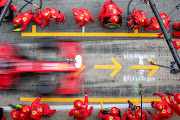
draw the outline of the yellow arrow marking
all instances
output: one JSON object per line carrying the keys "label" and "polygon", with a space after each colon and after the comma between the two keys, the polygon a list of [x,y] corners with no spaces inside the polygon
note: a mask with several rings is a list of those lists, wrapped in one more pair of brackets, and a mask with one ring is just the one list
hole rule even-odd
{"label": "yellow arrow marking", "polygon": [[[21,33],[21,36],[25,37],[32,36],[44,36],[42,37],[49,36],[53,36],[58,37],[56,36],[61,36],[66,37],[64,36],[70,37],[68,36],[81,37],[155,37],[159,36],[157,34],[159,33],[138,33],[138,30],[135,30],[134,33],[107,33],[93,32],[95,33],[91,32],[87,33],[73,32],[45,32],[39,33],[41,32],[36,32],[36,25],[33,25],[32,28],[32,32],[30,33]],[[164,35],[161,36],[164,37]]]}
{"label": "yellow arrow marking", "polygon": [[85,67],[83,63],[81,66],[81,68],[80,68],[73,74],[75,77],[79,75],[85,68]]}
{"label": "yellow arrow marking", "polygon": [[38,60],[42,60],[42,58],[40,56],[36,59]]}
{"label": "yellow arrow marking", "polygon": [[[147,76],[150,78],[159,68],[159,66],[152,65],[150,66],[136,65],[131,66],[132,69],[153,69],[151,71]],[[150,62],[154,62],[156,64],[151,58],[148,58],[149,63]]]}
{"label": "yellow arrow marking", "polygon": [[94,69],[116,69],[109,75],[112,77],[114,77],[123,67],[117,62],[119,61],[115,61],[117,60],[113,57],[112,56],[111,61],[116,65],[94,65]]}

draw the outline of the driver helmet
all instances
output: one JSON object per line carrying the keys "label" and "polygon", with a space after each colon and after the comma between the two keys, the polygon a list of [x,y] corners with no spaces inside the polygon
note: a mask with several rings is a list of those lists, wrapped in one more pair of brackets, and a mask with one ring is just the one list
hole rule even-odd
{"label": "driver helmet", "polygon": [[180,102],[180,93],[176,94],[174,94],[174,99],[176,102]]}
{"label": "driver helmet", "polygon": [[77,109],[79,109],[83,108],[83,102],[80,100],[76,100],[74,103],[74,107]]}
{"label": "driver helmet", "polygon": [[43,9],[42,12],[42,17],[43,19],[47,19],[51,18],[51,14],[49,10],[47,9]]}
{"label": "driver helmet", "polygon": [[83,14],[79,14],[75,16],[76,21],[80,22],[84,21],[84,15]]}
{"label": "driver helmet", "polygon": [[17,26],[21,24],[22,23],[22,19],[19,17],[15,17],[13,20],[14,25]]}
{"label": "driver helmet", "polygon": [[120,20],[119,19],[117,15],[114,15],[110,17],[111,24],[112,23],[116,23]]}
{"label": "driver helmet", "polygon": [[153,102],[155,101],[151,102],[152,107],[156,109],[157,110],[162,110],[164,108],[164,104],[163,106],[162,102]]}
{"label": "driver helmet", "polygon": [[23,105],[22,109],[21,107],[23,113],[30,113],[30,111],[31,107],[28,105]]}
{"label": "driver helmet", "polygon": [[[142,118],[141,117],[141,109],[139,109],[135,111],[135,117],[138,119]],[[143,118],[146,114],[143,110],[142,112],[142,116]]]}
{"label": "driver helmet", "polygon": [[156,31],[160,29],[160,24],[159,26],[158,22],[153,22],[150,27],[152,27],[150,28],[154,31]]}
{"label": "driver helmet", "polygon": [[144,23],[144,19],[145,21],[144,17],[139,17],[137,18],[136,18],[135,22],[139,25],[145,24]]}
{"label": "driver helmet", "polygon": [[119,109],[117,107],[113,107],[112,109],[111,107],[110,115],[117,116],[119,113]]}
{"label": "driver helmet", "polygon": [[11,116],[14,120],[15,119],[19,118],[20,114],[19,111],[15,110],[12,110],[11,112]]}

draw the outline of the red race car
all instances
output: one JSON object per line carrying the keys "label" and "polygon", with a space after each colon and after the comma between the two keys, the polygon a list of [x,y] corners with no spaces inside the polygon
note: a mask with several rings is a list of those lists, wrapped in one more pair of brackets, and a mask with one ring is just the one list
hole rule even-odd
{"label": "red race car", "polygon": [[[0,90],[7,90],[12,89],[12,86],[16,86],[20,81],[21,77],[21,74],[28,73],[37,73],[40,75],[39,80],[36,86],[36,92],[39,94],[77,94],[81,93],[81,91],[83,80],[83,76],[82,72],[78,75],[74,75],[75,72],[81,67],[82,63],[82,48],[80,43],[76,42],[60,42],[58,41],[53,44],[53,48],[56,48],[58,56],[60,56],[62,60],[37,60],[25,59],[21,56],[21,52],[20,48],[16,46],[11,43],[0,43]],[[66,75],[60,78],[56,78],[56,80],[52,80],[52,77],[53,73],[66,73]],[[47,43],[43,43],[38,47],[48,49],[52,47],[52,44]],[[47,46],[49,45],[50,47]]]}

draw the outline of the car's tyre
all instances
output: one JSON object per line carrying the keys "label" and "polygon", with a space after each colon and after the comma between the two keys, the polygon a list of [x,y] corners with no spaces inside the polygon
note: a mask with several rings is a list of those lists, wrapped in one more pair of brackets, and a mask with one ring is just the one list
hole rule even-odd
{"label": "car's tyre", "polygon": [[[110,114],[110,109],[102,109],[101,113],[104,115],[109,114]],[[103,120],[105,120],[104,118]]]}
{"label": "car's tyre", "polygon": [[40,74],[39,82],[37,83],[36,92],[38,94],[45,95],[54,94],[54,93],[58,86],[57,82],[57,78],[56,74],[50,73],[46,74]]}
{"label": "car's tyre", "polygon": [[[103,115],[110,114],[111,109],[103,109],[101,112]],[[121,119],[121,112],[119,108],[119,113],[118,115]]]}
{"label": "car's tyre", "polygon": [[0,107],[0,119],[4,118],[3,117],[3,108]]}
{"label": "car's tyre", "polygon": [[122,18],[119,14],[118,16],[119,20],[117,23],[112,23],[111,24],[110,17],[104,18],[104,19],[103,23],[106,28],[114,29],[117,28],[121,27],[122,22]]}
{"label": "car's tyre", "polygon": [[14,44],[11,45],[14,47],[14,56],[18,58],[27,59],[32,59],[29,55],[28,57],[28,53],[24,50],[21,48],[21,46]]}
{"label": "car's tyre", "polygon": [[[13,20],[13,12],[9,7],[8,10],[3,20],[5,22],[9,22]],[[3,7],[0,7],[0,14],[2,11]]]}
{"label": "car's tyre", "polygon": [[42,85],[37,85],[36,89],[36,93],[40,95],[49,95],[54,94],[55,89],[56,91],[57,86],[55,85],[49,85],[45,84],[47,85],[40,84]]}
{"label": "car's tyre", "polygon": [[44,42],[40,42],[39,47],[39,49],[56,49],[56,45],[55,42],[50,41],[46,40]]}
{"label": "car's tyre", "polygon": [[103,109],[101,112],[103,115],[110,114],[110,109]]}

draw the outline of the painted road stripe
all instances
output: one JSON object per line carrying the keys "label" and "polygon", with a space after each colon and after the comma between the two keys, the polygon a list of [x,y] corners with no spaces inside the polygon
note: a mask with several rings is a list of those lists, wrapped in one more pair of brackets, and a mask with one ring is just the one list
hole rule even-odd
{"label": "painted road stripe", "polygon": [[[127,103],[128,100],[130,100],[130,101],[135,103],[135,105],[138,105],[141,101],[141,99],[137,98],[132,98],[134,99],[128,98],[88,98],[88,101],[91,102],[96,102],[103,103],[107,102],[111,103],[109,102],[116,103]],[[41,101],[44,102],[73,102],[78,99],[79,100],[85,101],[84,100],[84,98],[41,98]],[[161,101],[161,99],[144,98],[142,101],[144,102],[142,103],[149,103],[153,101]],[[28,101],[32,102],[36,99],[38,98],[21,97],[20,100],[21,101]],[[167,101],[169,102],[168,98]]]}
{"label": "painted road stripe", "polygon": [[[58,111],[62,111],[71,110],[73,107],[73,105],[53,105],[49,107],[52,109],[56,109]],[[106,108],[111,108],[116,106],[118,108],[123,109],[127,109],[128,108],[128,104],[103,104],[103,108],[105,109]],[[0,106],[1,107],[2,107],[5,112],[10,112],[12,110],[11,107],[7,106]],[[101,105],[99,105],[89,104],[88,108],[90,108],[92,105],[94,109],[101,109]],[[143,103],[143,108],[151,108],[151,104],[149,103]]]}
{"label": "painted road stripe", "polygon": [[[149,69],[147,70],[151,69],[151,72],[147,75],[149,78],[161,67],[154,65],[134,65],[130,67],[132,68],[130,69]],[[150,58],[148,58],[149,63],[150,62],[154,62],[152,63],[157,64]]]}
{"label": "painted road stripe", "polygon": [[[40,33],[38,32],[37,34],[36,29],[36,25],[33,25],[32,28],[32,33],[21,33],[22,38],[23,37],[34,36],[62,36],[67,37],[71,36],[78,37],[157,37],[159,33],[138,33],[138,30],[135,30],[134,33],[88,33],[72,32],[44,32]],[[162,37],[164,37],[163,34]]]}
{"label": "painted road stripe", "polygon": [[84,64],[82,64],[82,65],[73,75],[76,77],[77,76],[86,68]]}
{"label": "painted road stripe", "polygon": [[111,61],[116,65],[94,65],[94,69],[116,69],[109,75],[112,77],[113,77],[123,68],[119,63],[113,56],[111,59]]}

